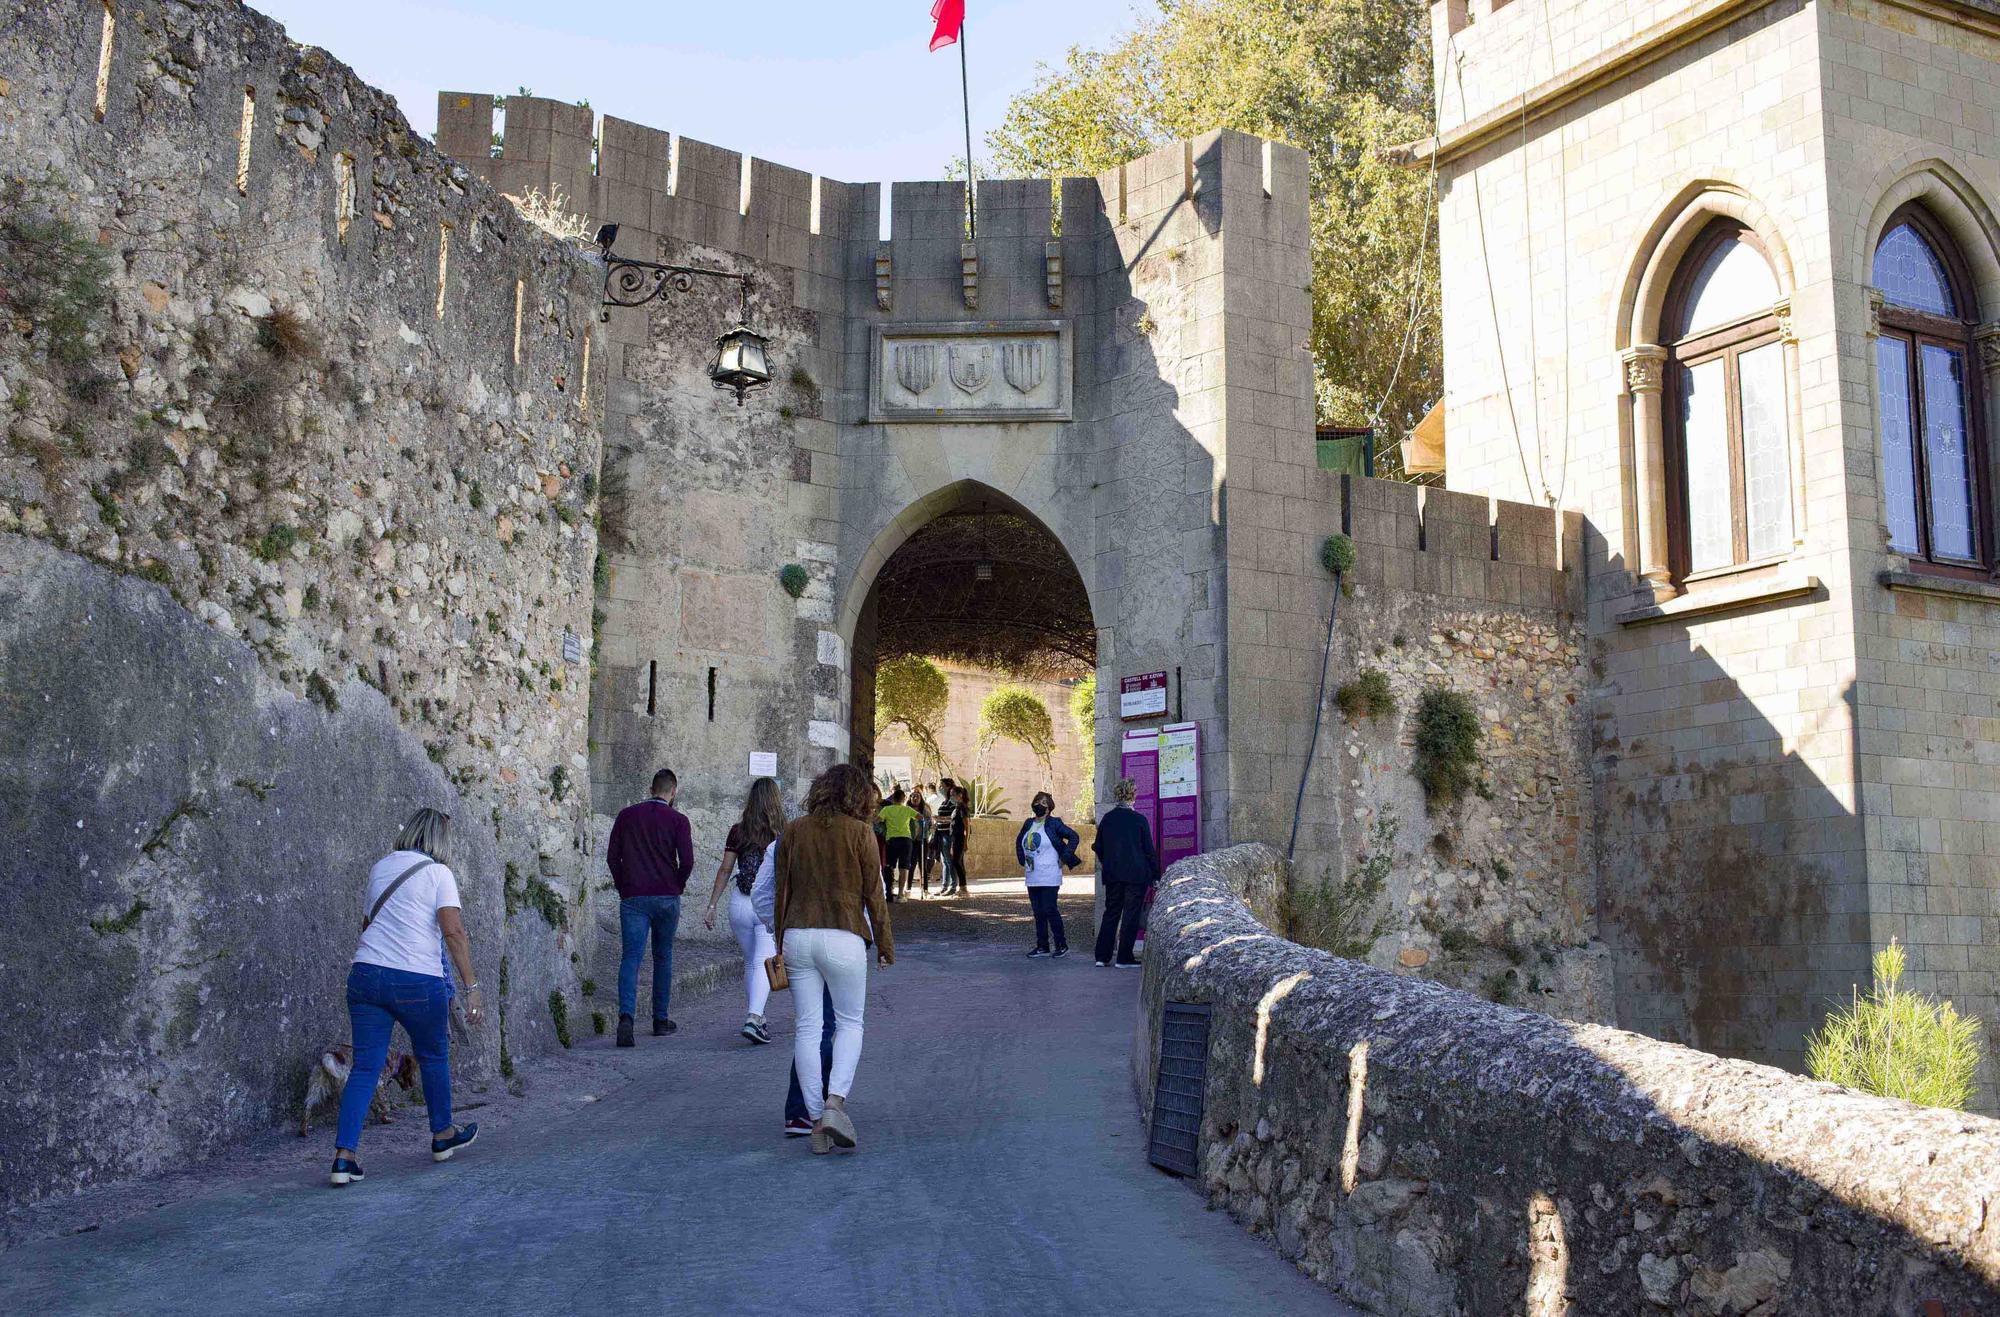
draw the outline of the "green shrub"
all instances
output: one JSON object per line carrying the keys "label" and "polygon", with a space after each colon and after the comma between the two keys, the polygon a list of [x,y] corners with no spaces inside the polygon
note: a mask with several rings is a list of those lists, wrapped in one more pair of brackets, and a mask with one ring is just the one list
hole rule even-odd
{"label": "green shrub", "polygon": [[1344,534],[1335,534],[1325,540],[1322,547],[1321,560],[1324,567],[1331,573],[1343,576],[1354,569],[1357,559],[1356,548],[1351,538]]}
{"label": "green shrub", "polygon": [[1482,733],[1477,710],[1469,696],[1449,688],[1433,686],[1422,691],[1415,714],[1414,758],[1412,770],[1424,790],[1427,803],[1434,807],[1450,807],[1477,784],[1478,748]]}
{"label": "green shrub", "polygon": [[1384,717],[1394,713],[1395,699],[1385,673],[1378,669],[1363,669],[1354,680],[1340,686],[1334,694],[1335,704],[1342,714],[1351,721],[1366,718]]}
{"label": "green shrub", "polygon": [[1864,997],[1856,993],[1847,1010],[1835,1010],[1807,1040],[1807,1068],[1815,1078],[1877,1095],[1904,1099],[1921,1105],[1963,1110],[1972,1097],[1981,1055],[1980,1023],[1975,1017],[1959,1015],[1951,1003],[1898,988],[1906,964],[1904,950],[1894,939],[1873,957],[1873,991]]}
{"label": "green shrub", "polygon": [[1289,939],[1351,959],[1364,960],[1389,927],[1388,912],[1379,906],[1393,862],[1393,845],[1399,828],[1393,817],[1385,813],[1374,824],[1370,850],[1360,857],[1350,874],[1338,880],[1328,871],[1317,882],[1288,884],[1282,895],[1282,921]]}
{"label": "green shrub", "polygon": [[275,562],[287,554],[299,541],[299,530],[290,524],[280,523],[272,526],[260,537],[252,551],[257,558],[266,562]]}
{"label": "green shrub", "polygon": [[778,576],[779,582],[789,596],[795,599],[801,598],[810,583],[810,575],[804,567],[796,563],[788,563],[780,569]]}
{"label": "green shrub", "polygon": [[552,991],[548,1000],[548,1004],[558,1042],[565,1048],[569,1048],[573,1045],[566,1000],[560,991]]}

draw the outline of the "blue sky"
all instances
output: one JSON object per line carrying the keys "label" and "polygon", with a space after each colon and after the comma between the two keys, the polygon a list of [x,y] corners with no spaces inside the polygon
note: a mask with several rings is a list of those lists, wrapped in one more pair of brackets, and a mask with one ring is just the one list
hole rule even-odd
{"label": "blue sky", "polygon": [[[438,89],[510,93],[523,84],[542,97],[589,100],[596,110],[845,181],[936,179],[964,151],[957,53],[949,47],[930,54],[930,0],[745,0],[707,4],[665,0],[249,0],[284,24],[294,40],[322,46],[392,95],[419,131],[433,132]],[[967,0],[967,35],[975,142],[1000,119],[1011,96],[1031,83],[1038,62],[1058,65],[1071,45],[1099,46],[1155,10],[1152,0]]]}

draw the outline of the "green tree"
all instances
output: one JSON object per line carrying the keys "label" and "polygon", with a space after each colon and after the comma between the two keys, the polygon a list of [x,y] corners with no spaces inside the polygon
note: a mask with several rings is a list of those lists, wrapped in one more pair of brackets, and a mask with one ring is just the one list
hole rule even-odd
{"label": "green tree", "polygon": [[1894,939],[1873,957],[1873,991],[1865,997],[1855,995],[1848,1010],[1835,1010],[1807,1040],[1807,1069],[1815,1078],[1878,1095],[1904,1099],[1922,1105],[1962,1110],[1973,1097],[1976,1073],[1981,1060],[1980,1023],[1975,1017],[1959,1015],[1951,1003],[1898,988],[1905,968],[1905,951]]}
{"label": "green tree", "polygon": [[1074,813],[1078,818],[1089,819],[1095,817],[1095,720],[1097,677],[1093,671],[1071,689],[1070,712],[1081,753],[1081,773]]}
{"label": "green tree", "polygon": [[1316,408],[1322,423],[1376,424],[1385,475],[1396,470],[1394,442],[1404,437],[1442,393],[1441,342],[1432,177],[1384,161],[1382,149],[1424,137],[1433,126],[1427,8],[1423,0],[1158,0],[1159,11],[1105,51],[1072,48],[1060,69],[1043,66],[1034,85],[1014,99],[1000,128],[986,137],[993,167],[1002,174],[1029,176],[1097,173],[1173,139],[1225,126],[1297,144],[1310,158]]}
{"label": "green tree", "polygon": [[1041,698],[1025,687],[1010,684],[995,688],[983,700],[979,716],[978,733],[981,760],[996,741],[1003,738],[1014,740],[1027,747],[1042,765],[1046,776],[1051,776],[1054,747],[1053,721],[1047,706]]}
{"label": "green tree", "polygon": [[939,741],[949,699],[949,682],[942,670],[928,659],[906,655],[886,661],[878,666],[876,681],[875,729],[878,737],[893,727],[902,726],[918,752],[920,776],[943,774],[948,767]]}

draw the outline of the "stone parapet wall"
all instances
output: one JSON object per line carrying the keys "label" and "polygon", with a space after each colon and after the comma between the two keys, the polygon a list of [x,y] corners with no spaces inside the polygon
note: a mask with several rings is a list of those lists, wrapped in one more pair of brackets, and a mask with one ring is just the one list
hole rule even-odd
{"label": "stone parapet wall", "polygon": [[586,860],[585,714],[599,454],[590,367],[599,284],[581,250],[550,240],[478,179],[414,135],[391,99],[239,3],[58,0],[13,8],[0,33],[0,263],[9,327],[0,355],[0,811],[16,841],[0,861],[0,994],[14,1014],[0,1038],[0,1148],[9,1199],[27,1200],[187,1162],[250,1130],[293,1119],[312,1055],[348,1035],[343,989],[368,869],[418,804],[453,814],[461,895],[491,1021],[456,1056],[475,1086],[556,1042],[555,996],[576,1021],[581,987],[572,957],[596,893]]}
{"label": "stone parapet wall", "polygon": [[1377,1313],[1895,1313],[2000,1311],[2000,1122],[1917,1108],[1619,1031],[1492,1005],[1435,984],[1408,981],[1282,940],[1254,917],[1244,899],[1267,901],[1284,865],[1275,850],[1250,844],[1180,862],[1165,877],[1151,919],[1133,1075],[1142,1104],[1150,1104],[1163,1003],[1206,1002],[1213,1011],[1200,1149],[1200,1184],[1211,1200],[1331,1289]]}

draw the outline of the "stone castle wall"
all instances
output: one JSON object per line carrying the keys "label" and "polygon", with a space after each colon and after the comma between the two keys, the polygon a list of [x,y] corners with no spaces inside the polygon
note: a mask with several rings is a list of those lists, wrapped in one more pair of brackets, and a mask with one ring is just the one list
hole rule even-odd
{"label": "stone castle wall", "polygon": [[1384,1314],[1523,1312],[1531,1314],[1988,1312],[2000,1304],[2000,1228],[1989,1207],[2000,1185],[2000,1122],[1876,1098],[1602,1026],[1565,1023],[1300,947],[1273,934],[1248,908],[1284,881],[1282,856],[1266,846],[1243,846],[1182,861],[1169,872],[1153,908],[1132,1072],[1142,1108],[1153,1103],[1162,1009],[1169,1002],[1210,1008],[1197,1180],[1209,1199],[1309,1275],[1354,1303]]}
{"label": "stone castle wall", "polygon": [[487,186],[414,135],[394,104],[321,50],[292,45],[276,25],[236,4],[59,2],[18,8],[0,31],[0,258],[10,331],[0,344],[0,810],[14,839],[0,863],[0,989],[16,1025],[0,1033],[0,1140],[9,1200],[29,1201],[105,1179],[176,1166],[295,1115],[310,1058],[348,1034],[343,989],[367,871],[416,805],[449,810],[476,967],[495,1018],[456,1057],[474,1086],[555,1041],[551,993],[577,1003],[574,945],[593,899],[586,856],[585,666],[566,657],[565,633],[589,642],[598,438],[583,380],[598,291],[584,259],[529,226]]}

